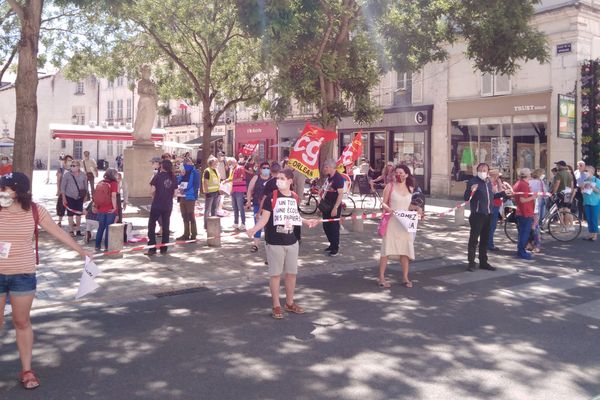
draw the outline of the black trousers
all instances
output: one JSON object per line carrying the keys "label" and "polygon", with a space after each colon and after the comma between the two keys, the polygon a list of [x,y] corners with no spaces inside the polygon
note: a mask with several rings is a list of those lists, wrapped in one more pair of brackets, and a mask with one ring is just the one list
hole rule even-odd
{"label": "black trousers", "polygon": [[[339,250],[340,234],[340,221],[334,222],[323,222],[323,229],[330,244],[331,251],[335,252]],[[337,215],[332,215],[331,212],[323,213],[323,219],[340,218],[341,212],[341,205],[337,211]]]}
{"label": "black trousers", "polygon": [[489,236],[491,218],[491,214],[471,213],[469,218],[470,228],[470,233],[468,245],[468,258],[469,264],[475,264],[475,255],[477,246],[479,242],[479,259],[480,265],[484,265],[488,262],[487,251]]}
{"label": "black trousers", "polygon": [[[161,243],[169,243],[169,236],[170,218],[172,209],[162,210],[154,208],[151,208],[149,220],[148,225],[148,236],[149,240],[148,245],[152,245],[156,244],[156,226],[157,220],[162,219],[162,234]],[[161,252],[164,253],[167,251],[167,247],[161,247]]]}

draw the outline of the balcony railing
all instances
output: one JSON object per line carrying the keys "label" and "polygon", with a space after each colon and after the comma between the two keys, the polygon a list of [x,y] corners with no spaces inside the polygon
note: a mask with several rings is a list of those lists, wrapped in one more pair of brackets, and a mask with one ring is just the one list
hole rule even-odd
{"label": "balcony railing", "polygon": [[170,117],[166,125],[167,126],[173,127],[174,126],[178,126],[191,125],[191,116],[190,114],[186,114],[184,115],[175,115]]}

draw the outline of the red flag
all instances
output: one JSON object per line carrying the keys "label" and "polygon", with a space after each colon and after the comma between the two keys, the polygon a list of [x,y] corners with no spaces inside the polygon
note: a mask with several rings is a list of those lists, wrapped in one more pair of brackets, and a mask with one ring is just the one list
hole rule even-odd
{"label": "red flag", "polygon": [[258,148],[259,140],[254,140],[245,144],[242,149],[241,152],[244,156],[248,156],[252,155],[257,148]]}
{"label": "red flag", "polygon": [[181,100],[179,107],[182,110],[188,110],[189,108],[189,106],[185,100]]}
{"label": "red flag", "polygon": [[318,164],[318,158],[321,144],[333,140],[337,138],[337,133],[320,128],[314,127],[307,123],[300,137],[296,142],[290,152],[288,166],[300,172],[311,179],[318,178],[320,176]]}
{"label": "red flag", "polygon": [[344,172],[346,166],[353,164],[360,156],[362,153],[362,130],[355,135],[355,136],[351,143],[346,146],[342,153],[337,161],[337,165],[338,169]]}

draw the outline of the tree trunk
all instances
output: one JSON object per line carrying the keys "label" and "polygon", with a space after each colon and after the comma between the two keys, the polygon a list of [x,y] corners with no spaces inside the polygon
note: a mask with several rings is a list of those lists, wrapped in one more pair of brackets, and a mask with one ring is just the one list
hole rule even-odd
{"label": "tree trunk", "polygon": [[212,117],[210,109],[211,101],[210,99],[203,99],[202,106],[203,106],[202,115],[203,128],[202,153],[202,171],[206,168],[208,164],[208,159],[211,154],[211,137],[213,129]]}
{"label": "tree trunk", "polygon": [[20,16],[21,28],[21,35],[19,45],[19,53],[16,82],[15,80],[16,106],[15,137],[15,146],[13,166],[15,171],[23,172],[31,178],[33,169],[35,152],[38,111],[37,104],[37,92],[38,82],[37,69],[38,47],[43,0],[29,0],[21,8],[21,13],[16,12]]}

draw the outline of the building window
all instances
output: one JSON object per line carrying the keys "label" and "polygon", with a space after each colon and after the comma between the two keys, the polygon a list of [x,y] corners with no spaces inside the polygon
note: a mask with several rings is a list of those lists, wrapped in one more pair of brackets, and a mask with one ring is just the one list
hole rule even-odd
{"label": "building window", "polygon": [[66,140],[61,140],[60,143],[60,148],[62,149],[66,149],[67,145],[66,147]]}
{"label": "building window", "polygon": [[117,108],[116,106],[117,112],[117,119],[120,123],[122,121],[123,117],[123,100],[117,100]]}
{"label": "building window", "polygon": [[114,80],[112,79],[110,80],[108,80],[107,85],[108,88],[113,88],[114,86]]}
{"label": "building window", "polygon": [[123,154],[123,141],[117,141],[116,144],[116,148],[117,156]]}
{"label": "building window", "polygon": [[486,73],[482,74],[481,96],[493,96],[511,94],[511,83],[510,76],[506,75],[491,74]]}
{"label": "building window", "polygon": [[114,119],[114,104],[113,100],[108,100],[107,103],[107,121],[110,123],[112,123]]}
{"label": "building window", "polygon": [[76,95],[80,95],[84,94],[84,82],[82,81],[80,81],[76,83],[76,89],[75,93]]}
{"label": "building window", "polygon": [[72,117],[73,115],[72,121],[74,124],[83,125],[85,124],[85,107],[83,106],[74,106],[72,109]]}
{"label": "building window", "polygon": [[126,114],[127,122],[131,122],[132,114],[132,99],[127,99],[126,104]]}
{"label": "building window", "polygon": [[311,104],[302,104],[300,108],[300,113],[303,114],[312,114],[313,112],[313,105]]}
{"label": "building window", "polygon": [[117,87],[122,87],[124,84],[124,78],[123,76],[119,76],[117,79]]}
{"label": "building window", "polygon": [[112,156],[113,156],[113,141],[107,141],[107,157]]}
{"label": "building window", "polygon": [[73,143],[73,156],[75,160],[81,160],[82,158],[82,141],[75,140]]}
{"label": "building window", "polygon": [[408,74],[404,72],[397,72],[397,75],[396,90],[400,91],[404,91],[408,89]]}

